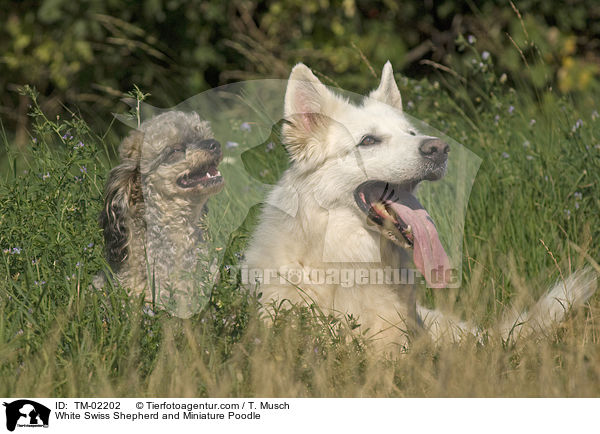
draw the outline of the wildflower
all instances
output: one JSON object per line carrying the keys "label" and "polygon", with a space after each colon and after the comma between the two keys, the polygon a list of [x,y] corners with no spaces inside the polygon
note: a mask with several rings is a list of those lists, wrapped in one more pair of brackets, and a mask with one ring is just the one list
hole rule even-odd
{"label": "wildflower", "polygon": [[577,200],[581,200],[582,198],[582,193],[580,192],[575,192],[574,194],[574,198]]}
{"label": "wildflower", "polygon": [[527,140],[526,139],[523,143],[523,147],[525,148],[529,148],[530,144],[531,143]]}
{"label": "wildflower", "polygon": [[583,126],[583,122],[582,119],[578,119],[575,124],[572,128],[572,132],[576,132],[575,131]]}
{"label": "wildflower", "polygon": [[82,263],[78,262],[76,264],[76,268],[80,268],[81,264]]}
{"label": "wildflower", "polygon": [[10,249],[3,249],[3,253],[6,253],[4,254],[9,253]]}
{"label": "wildflower", "polygon": [[269,152],[273,150],[275,146],[273,142],[269,142],[266,146],[266,152]]}
{"label": "wildflower", "polygon": [[594,110],[591,115],[591,119],[593,120],[597,119],[600,115],[599,115],[597,110]]}
{"label": "wildflower", "polygon": [[46,284],[46,281],[43,280],[39,281],[35,280],[34,283],[34,284],[38,286],[42,286],[42,285]]}
{"label": "wildflower", "polygon": [[87,168],[84,166],[83,166],[80,168],[80,172],[83,173],[87,174]]}
{"label": "wildflower", "polygon": [[259,173],[261,177],[265,177],[270,173],[268,169],[266,169],[264,170]]}
{"label": "wildflower", "polygon": [[488,51],[484,51],[481,56],[483,60],[488,60],[490,56],[490,53]]}
{"label": "wildflower", "polygon": [[579,202],[575,202],[575,208],[578,209],[580,208],[580,206]]}
{"label": "wildflower", "polygon": [[407,109],[409,109],[409,110],[414,108],[414,103],[412,101],[408,101],[407,104]]}
{"label": "wildflower", "polygon": [[514,112],[515,108],[513,105],[510,105],[508,109],[508,113],[511,114]]}
{"label": "wildflower", "polygon": [[536,120],[535,119],[531,119],[529,123],[530,127],[534,126],[536,124]]}
{"label": "wildflower", "polygon": [[19,336],[24,334],[24,330],[23,329],[19,329],[16,333],[16,336]]}
{"label": "wildflower", "polygon": [[531,155],[527,155],[526,158],[526,159],[530,161],[534,159],[535,158]]}
{"label": "wildflower", "polygon": [[507,81],[507,77],[506,73],[504,73],[500,76],[499,80],[501,84],[503,84]]}
{"label": "wildflower", "polygon": [[494,118],[494,123],[497,125],[499,123],[500,117],[501,116],[497,115]]}
{"label": "wildflower", "polygon": [[239,143],[231,141],[227,141],[225,146],[226,146],[227,149],[237,148],[239,145]]}
{"label": "wildflower", "polygon": [[39,264],[39,260],[37,257],[36,259],[32,259],[31,261],[32,265],[36,265]]}
{"label": "wildflower", "polygon": [[503,158],[507,159],[511,156],[506,152],[503,152],[502,155]]}
{"label": "wildflower", "polygon": [[567,218],[570,218],[571,214],[571,211],[567,209],[564,209],[564,213]]}
{"label": "wildflower", "polygon": [[73,145],[73,149],[81,148],[85,146],[80,140],[74,147]]}
{"label": "wildflower", "polygon": [[547,176],[544,176],[545,181],[548,181],[549,179],[550,178],[546,175]]}
{"label": "wildflower", "polygon": [[32,139],[33,143],[37,143],[37,138],[33,137],[35,138]]}
{"label": "wildflower", "polygon": [[86,246],[89,248],[93,247],[95,245],[93,244],[95,243],[91,242]]}
{"label": "wildflower", "polygon": [[11,254],[20,254],[22,250],[22,249],[18,247],[14,247],[11,252]]}
{"label": "wildflower", "polygon": [[247,132],[250,132],[252,128],[250,123],[246,122],[243,122],[240,126],[240,130]]}
{"label": "wildflower", "polygon": [[476,39],[474,35],[468,35],[467,39],[469,44],[473,45],[476,41]]}
{"label": "wildflower", "polygon": [[151,317],[153,317],[155,316],[155,312],[153,311],[149,305],[145,305],[142,312]]}

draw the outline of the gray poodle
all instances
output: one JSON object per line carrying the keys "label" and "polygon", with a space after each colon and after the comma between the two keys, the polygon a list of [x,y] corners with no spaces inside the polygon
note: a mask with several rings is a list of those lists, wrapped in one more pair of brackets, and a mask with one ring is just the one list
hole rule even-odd
{"label": "gray poodle", "polygon": [[164,113],[144,122],[123,141],[119,150],[121,163],[111,170],[106,186],[104,207],[100,217],[100,223],[104,231],[106,255],[118,283],[138,294],[144,293],[147,300],[161,300],[164,308],[167,299],[175,300],[176,306],[168,309],[187,317],[194,310],[190,306],[193,288],[200,282],[189,278],[190,274],[198,271],[204,241],[202,223],[207,199],[222,190],[225,181],[217,167],[222,159],[221,145],[214,139],[208,122],[201,120],[197,114],[172,111]]}

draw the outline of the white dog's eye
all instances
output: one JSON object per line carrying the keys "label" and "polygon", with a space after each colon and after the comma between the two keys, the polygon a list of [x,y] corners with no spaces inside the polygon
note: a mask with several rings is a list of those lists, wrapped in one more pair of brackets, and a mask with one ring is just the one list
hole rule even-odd
{"label": "white dog's eye", "polygon": [[416,136],[416,132],[412,130],[410,130],[409,133],[411,136]]}
{"label": "white dog's eye", "polygon": [[375,145],[381,143],[381,139],[371,135],[367,135],[362,138],[359,144],[359,146],[370,146]]}

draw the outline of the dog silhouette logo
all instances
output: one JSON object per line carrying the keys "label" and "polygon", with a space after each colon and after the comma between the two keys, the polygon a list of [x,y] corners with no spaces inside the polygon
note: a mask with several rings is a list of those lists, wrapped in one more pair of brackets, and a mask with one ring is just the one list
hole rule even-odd
{"label": "dog silhouette logo", "polygon": [[9,431],[14,431],[16,427],[48,427],[51,410],[43,405],[31,400],[26,400],[24,399],[2,404],[6,407],[6,426]]}

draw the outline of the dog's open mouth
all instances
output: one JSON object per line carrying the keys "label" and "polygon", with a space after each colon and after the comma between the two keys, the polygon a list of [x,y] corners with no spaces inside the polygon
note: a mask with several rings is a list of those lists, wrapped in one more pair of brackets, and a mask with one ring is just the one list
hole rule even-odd
{"label": "dog's open mouth", "polygon": [[[433,221],[425,209],[411,192],[412,192],[417,183],[411,183],[404,185],[391,184],[383,181],[367,181],[359,186],[353,194],[359,207],[367,216],[370,222],[378,225],[385,236],[400,247],[413,250],[413,261],[415,265],[423,275],[431,287],[446,287],[446,282],[442,277],[446,275],[445,270],[450,269],[449,260],[439,238],[437,230]],[[436,278],[431,278],[435,269]]]}
{"label": "dog's open mouth", "polygon": [[223,177],[217,167],[219,161],[215,161],[198,167],[186,172],[178,177],[177,182],[176,180],[178,186],[185,189],[201,186],[204,188],[217,185],[223,183]]}

